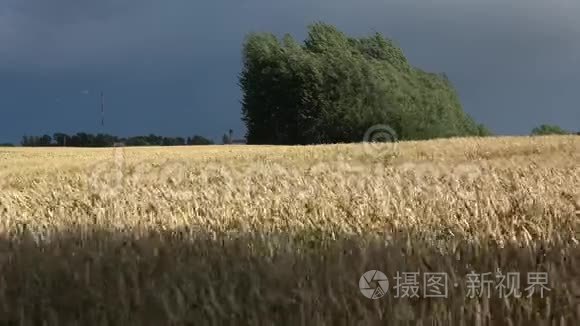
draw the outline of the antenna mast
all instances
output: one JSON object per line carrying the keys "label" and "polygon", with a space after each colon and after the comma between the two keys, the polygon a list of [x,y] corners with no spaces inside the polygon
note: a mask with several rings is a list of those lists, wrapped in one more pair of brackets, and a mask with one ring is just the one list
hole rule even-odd
{"label": "antenna mast", "polygon": [[101,90],[101,126],[103,129],[104,130],[105,121],[104,104],[104,94]]}

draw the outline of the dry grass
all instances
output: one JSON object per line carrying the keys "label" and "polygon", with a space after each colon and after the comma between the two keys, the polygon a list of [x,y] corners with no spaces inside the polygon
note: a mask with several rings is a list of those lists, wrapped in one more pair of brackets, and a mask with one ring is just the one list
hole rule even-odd
{"label": "dry grass", "polygon": [[[580,320],[580,226],[580,139],[571,137],[461,139],[400,143],[396,149],[389,145],[367,154],[361,145],[339,145],[300,147],[224,146],[169,148],[79,149],[0,149],[0,323],[5,324],[38,325],[83,324],[274,324],[368,324],[410,320],[430,325],[432,320],[444,325],[552,325],[577,325]],[[381,269],[392,280],[396,272],[447,272],[451,280],[448,299],[395,299],[392,292],[377,301],[364,298],[357,287],[363,271]],[[467,272],[522,272],[522,289],[526,286],[525,273],[531,271],[549,272],[551,291],[544,297],[502,299],[492,293],[491,298],[466,299],[466,276]]]}

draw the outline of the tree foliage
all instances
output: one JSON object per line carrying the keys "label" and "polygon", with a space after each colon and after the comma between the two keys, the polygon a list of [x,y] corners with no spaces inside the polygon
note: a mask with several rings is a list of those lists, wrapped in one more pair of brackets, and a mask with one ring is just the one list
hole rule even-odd
{"label": "tree foliage", "polygon": [[485,127],[477,124],[463,111],[457,95],[446,76],[425,72],[410,65],[400,49],[395,44],[378,33],[369,37],[357,38],[349,37],[331,25],[317,23],[309,26],[308,38],[301,45],[289,35],[279,39],[273,35],[265,33],[248,35],[243,47],[243,69],[240,75],[239,84],[243,92],[242,115],[247,128],[247,143],[272,144],[305,144],[361,141],[366,130],[376,124],[388,124],[397,132],[400,139],[425,139],[437,137],[484,135],[489,133]]}
{"label": "tree foliage", "polygon": [[570,134],[570,132],[565,130],[559,126],[555,125],[543,124],[537,127],[536,127],[532,130],[531,135],[535,136],[548,135],[565,135]]}
{"label": "tree foliage", "polygon": [[194,135],[193,137],[189,138],[188,137],[187,145],[209,145],[213,144],[213,141],[199,135]]}
{"label": "tree foliage", "polygon": [[29,147],[52,146],[85,147],[112,147],[116,143],[123,143],[128,146],[172,146],[195,145],[208,145],[214,143],[210,140],[199,135],[195,135],[186,139],[182,137],[165,137],[152,134],[145,136],[139,136],[124,138],[106,134],[93,134],[82,132],[71,135],[59,132],[54,134],[52,137],[48,135],[40,136],[24,136],[20,145]]}

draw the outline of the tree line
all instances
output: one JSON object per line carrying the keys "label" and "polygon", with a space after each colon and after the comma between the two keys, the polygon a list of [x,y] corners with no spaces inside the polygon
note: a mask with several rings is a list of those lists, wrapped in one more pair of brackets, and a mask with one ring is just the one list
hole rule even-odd
{"label": "tree line", "polygon": [[[147,136],[138,136],[126,138],[122,138],[105,134],[92,134],[80,132],[74,135],[68,135],[64,133],[56,133],[52,136],[47,135],[39,136],[24,136],[21,142],[22,146],[34,147],[53,146],[88,147],[109,147],[113,146],[117,143],[122,143],[127,146],[173,146],[196,145],[210,145],[215,143],[211,140],[198,135],[191,137],[184,138],[180,137],[164,137],[151,134]],[[543,124],[532,129],[530,136],[556,135],[580,135],[580,131],[575,133],[564,129],[556,125]],[[231,129],[229,134],[224,134],[222,138],[222,144],[231,144],[233,140]],[[0,147],[14,147],[15,145],[11,143],[0,143]]]}
{"label": "tree line", "polygon": [[117,144],[122,144],[126,146],[173,146],[196,145],[212,145],[213,141],[202,136],[196,135],[187,138],[179,137],[165,137],[152,134],[145,136],[137,136],[125,138],[102,133],[96,134],[82,132],[71,135],[64,133],[55,133],[51,136],[46,134],[41,136],[23,136],[21,145],[27,147],[47,147],[56,146],[79,147],[111,147]]}

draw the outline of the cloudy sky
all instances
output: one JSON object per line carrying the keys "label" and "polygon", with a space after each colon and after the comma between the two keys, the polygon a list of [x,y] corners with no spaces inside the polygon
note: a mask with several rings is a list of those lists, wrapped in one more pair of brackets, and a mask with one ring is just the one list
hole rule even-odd
{"label": "cloudy sky", "polygon": [[100,133],[99,91],[104,90],[106,98],[106,132],[123,136],[151,133],[175,136],[186,136],[198,133],[218,140],[226,130],[232,128],[239,137],[245,132],[240,117],[240,92],[236,81],[241,68],[241,45],[246,33],[264,31],[281,35],[287,32],[300,39],[305,37],[307,24],[317,21],[332,23],[351,35],[365,35],[378,31],[395,40],[401,47],[413,65],[434,72],[445,72],[455,85],[466,111],[498,134],[525,134],[540,123],[554,123],[571,130],[580,130],[580,0],[429,0],[292,0],[217,0],[209,1],[173,0],[1,0],[0,5],[0,141],[18,142],[23,134],[88,131]]}

